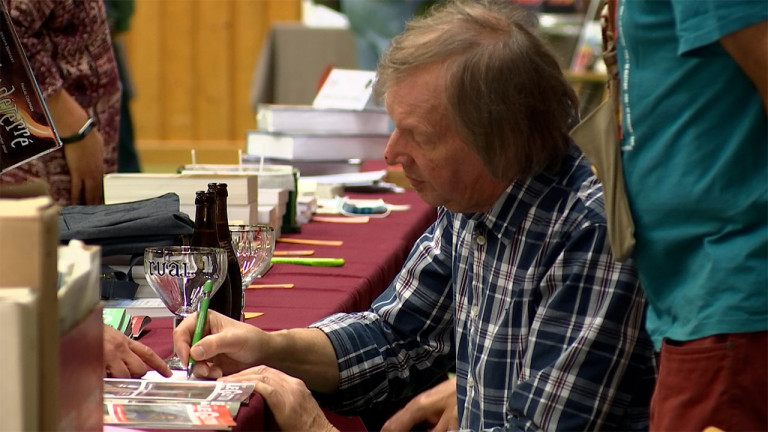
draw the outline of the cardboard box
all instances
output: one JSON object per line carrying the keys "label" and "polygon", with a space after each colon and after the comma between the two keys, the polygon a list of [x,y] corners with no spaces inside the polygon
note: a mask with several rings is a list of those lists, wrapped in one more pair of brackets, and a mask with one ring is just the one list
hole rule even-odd
{"label": "cardboard box", "polygon": [[39,394],[40,430],[55,430],[57,426],[58,402],[59,336],[57,286],[58,207],[47,197],[15,200],[9,199],[0,201],[0,290],[4,287],[30,287],[38,296],[38,359],[40,372],[39,379],[42,388]]}
{"label": "cardboard box", "polygon": [[59,386],[58,421],[57,430],[64,431],[101,432],[103,428],[103,379],[104,375],[103,354],[103,305],[99,303],[86,318],[82,320],[61,337],[58,345],[60,362],[59,367]]}
{"label": "cardboard box", "polygon": [[287,104],[312,104],[322,81],[331,68],[358,69],[357,53],[354,36],[349,29],[329,28],[314,28],[305,26],[299,23],[278,23],[273,25],[262,49],[260,58],[254,73],[251,95],[251,102],[255,113],[259,103]]}

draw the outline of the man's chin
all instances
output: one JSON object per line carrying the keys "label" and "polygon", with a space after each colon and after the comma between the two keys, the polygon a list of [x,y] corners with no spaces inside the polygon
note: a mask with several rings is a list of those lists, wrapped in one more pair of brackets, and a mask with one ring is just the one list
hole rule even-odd
{"label": "man's chin", "polygon": [[414,191],[418,194],[422,201],[430,205],[435,207],[443,205],[445,200],[440,198],[434,191],[428,188],[424,187],[424,184],[422,184],[417,187],[414,187]]}

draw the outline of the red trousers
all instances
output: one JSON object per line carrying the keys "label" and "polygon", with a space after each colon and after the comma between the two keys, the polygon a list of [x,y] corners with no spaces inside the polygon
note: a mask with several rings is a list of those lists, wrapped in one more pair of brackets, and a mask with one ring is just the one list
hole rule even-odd
{"label": "red trousers", "polygon": [[768,332],[717,335],[687,342],[665,341],[661,350],[658,380],[651,403],[650,419],[650,430],[659,432],[690,431],[700,432],[712,426],[727,432],[744,431],[768,431]]}

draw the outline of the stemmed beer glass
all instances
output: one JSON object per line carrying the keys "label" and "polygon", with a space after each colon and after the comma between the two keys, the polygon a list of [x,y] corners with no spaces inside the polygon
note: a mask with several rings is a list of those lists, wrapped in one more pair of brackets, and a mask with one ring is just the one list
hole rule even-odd
{"label": "stemmed beer glass", "polygon": [[237,256],[240,267],[242,277],[243,301],[241,307],[241,320],[243,315],[242,311],[245,305],[245,291],[254,279],[262,276],[270,266],[275,244],[275,237],[274,230],[271,226],[260,224],[241,224],[229,226],[231,234],[233,248]]}
{"label": "stemmed beer glass", "polygon": [[[227,255],[225,249],[219,248],[183,246],[146,247],[144,254],[144,270],[147,281],[165,305],[174,316],[174,328],[186,317],[196,312],[202,295],[205,282],[210,279],[212,283],[212,296],[223,283],[227,269]],[[174,351],[173,356],[165,360],[172,369],[183,369],[180,359]]]}

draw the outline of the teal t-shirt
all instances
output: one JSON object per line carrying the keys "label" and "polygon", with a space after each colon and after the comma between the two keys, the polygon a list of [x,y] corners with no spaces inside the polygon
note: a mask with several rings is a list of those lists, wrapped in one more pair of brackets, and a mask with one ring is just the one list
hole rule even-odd
{"label": "teal t-shirt", "polygon": [[768,3],[764,0],[743,1],[733,0],[619,0],[619,42],[617,51],[622,83],[622,153],[627,191],[636,225],[636,246],[634,255],[649,303],[647,328],[658,349],[663,339],[690,340],[716,334],[768,330],[768,120],[755,86],[717,41],[720,37],[768,18]]}

